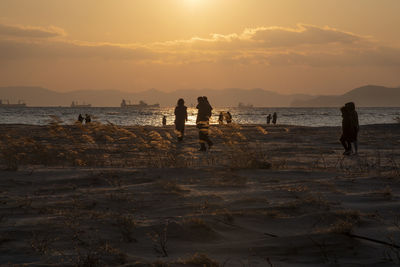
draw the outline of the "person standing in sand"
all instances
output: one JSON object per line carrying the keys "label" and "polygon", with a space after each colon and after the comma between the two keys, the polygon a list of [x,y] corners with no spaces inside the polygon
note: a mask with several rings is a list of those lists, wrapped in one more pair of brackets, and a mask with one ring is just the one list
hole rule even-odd
{"label": "person standing in sand", "polygon": [[351,129],[349,113],[344,105],[340,110],[341,110],[342,116],[342,134],[340,140],[341,143],[345,150],[343,154],[344,155],[350,155],[351,153],[351,143],[349,140],[350,133]]}
{"label": "person standing in sand", "polygon": [[89,124],[91,121],[91,116],[89,114],[85,114],[85,124]]}
{"label": "person standing in sand", "polygon": [[187,114],[187,108],[184,104],[184,100],[182,98],[178,100],[177,105],[175,108],[174,115],[175,113],[175,126],[176,130],[178,133],[178,141],[183,141],[184,131],[185,127],[185,123],[188,119]]}
{"label": "person standing in sand", "polygon": [[78,118],[78,122],[82,124],[84,120],[83,116],[81,115],[83,114],[79,114]]}
{"label": "person standing in sand", "polygon": [[349,102],[345,104],[345,107],[348,113],[349,119],[349,131],[348,140],[350,143],[350,150],[352,150],[352,145],[354,148],[354,154],[358,154],[358,139],[359,125],[358,114],[356,110],[355,111],[355,106],[354,102]]}
{"label": "person standing in sand", "polygon": [[199,139],[200,147],[199,151],[206,151],[206,142],[208,145],[209,150],[212,147],[213,143],[209,138],[209,120],[212,114],[212,108],[208,101],[209,100],[205,97],[198,97],[198,104],[196,108],[198,109],[198,115],[197,113],[196,123],[197,127],[199,130]]}

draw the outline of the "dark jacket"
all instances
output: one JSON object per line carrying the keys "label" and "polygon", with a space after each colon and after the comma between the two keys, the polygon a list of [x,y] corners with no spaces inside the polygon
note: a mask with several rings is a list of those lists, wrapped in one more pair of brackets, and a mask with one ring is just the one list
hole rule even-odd
{"label": "dark jacket", "polygon": [[206,122],[208,123],[210,118],[212,114],[212,109],[211,105],[207,102],[206,101],[198,104],[196,108],[198,109],[198,112],[196,121],[197,125],[199,122]]}
{"label": "dark jacket", "polygon": [[175,116],[175,124],[176,126],[180,126],[184,125],[187,120],[187,107],[183,105],[182,106],[178,106],[176,107],[174,112]]}
{"label": "dark jacket", "polygon": [[355,109],[355,104],[351,102],[346,104],[342,115],[343,117],[342,125],[343,131],[343,135],[346,140],[350,142],[354,142],[357,141],[357,137],[359,130],[359,124],[358,115]]}

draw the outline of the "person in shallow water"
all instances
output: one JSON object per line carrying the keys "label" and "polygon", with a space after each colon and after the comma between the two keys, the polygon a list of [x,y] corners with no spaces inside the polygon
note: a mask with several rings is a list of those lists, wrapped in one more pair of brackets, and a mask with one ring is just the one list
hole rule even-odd
{"label": "person in shallow water", "polygon": [[182,98],[178,100],[177,105],[175,108],[174,115],[175,113],[175,128],[178,134],[178,141],[183,141],[184,131],[185,127],[185,123],[188,119],[187,114],[187,108],[184,104],[184,98],[183,100]]}
{"label": "person in shallow water", "polygon": [[226,114],[226,118],[227,124],[233,123],[232,122],[232,116],[230,112],[228,111]]}
{"label": "person in shallow water", "polygon": [[271,115],[270,113],[267,117],[267,124],[270,124],[272,116]]}
{"label": "person in shallow water", "polygon": [[197,127],[199,130],[199,135],[200,151],[206,151],[206,142],[208,145],[209,150],[212,147],[213,143],[209,138],[209,120],[212,114],[212,108],[208,101],[209,100],[205,97],[198,97],[198,104],[196,108],[198,109],[198,115],[197,113],[196,123]]}
{"label": "person in shallow water", "polygon": [[274,112],[272,118],[272,123],[275,125],[277,122],[277,114],[278,113]]}

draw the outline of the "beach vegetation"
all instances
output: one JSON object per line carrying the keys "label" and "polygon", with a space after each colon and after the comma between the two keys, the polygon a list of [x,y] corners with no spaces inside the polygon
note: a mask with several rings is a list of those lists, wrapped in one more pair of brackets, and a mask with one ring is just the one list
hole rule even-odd
{"label": "beach vegetation", "polygon": [[187,258],[183,259],[179,259],[176,263],[187,265],[203,267],[203,266],[208,267],[218,267],[222,266],[216,261],[210,258],[205,254],[197,253],[195,253],[195,254]]}

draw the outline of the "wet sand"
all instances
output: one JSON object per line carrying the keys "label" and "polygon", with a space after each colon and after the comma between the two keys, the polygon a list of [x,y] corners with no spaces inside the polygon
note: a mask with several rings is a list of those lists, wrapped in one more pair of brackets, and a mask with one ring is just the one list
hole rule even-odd
{"label": "wet sand", "polygon": [[400,264],[400,124],[362,126],[359,138],[359,155],[345,157],[339,141],[341,130],[337,127],[307,127],[251,125],[212,126],[210,135],[215,144],[209,152],[198,152],[197,128],[187,126],[185,140],[178,144],[173,127],[122,127],[101,124],[64,126],[55,121],[51,126],[1,125],[0,182],[0,265],[23,264],[34,266],[241,266],[386,266]]}

